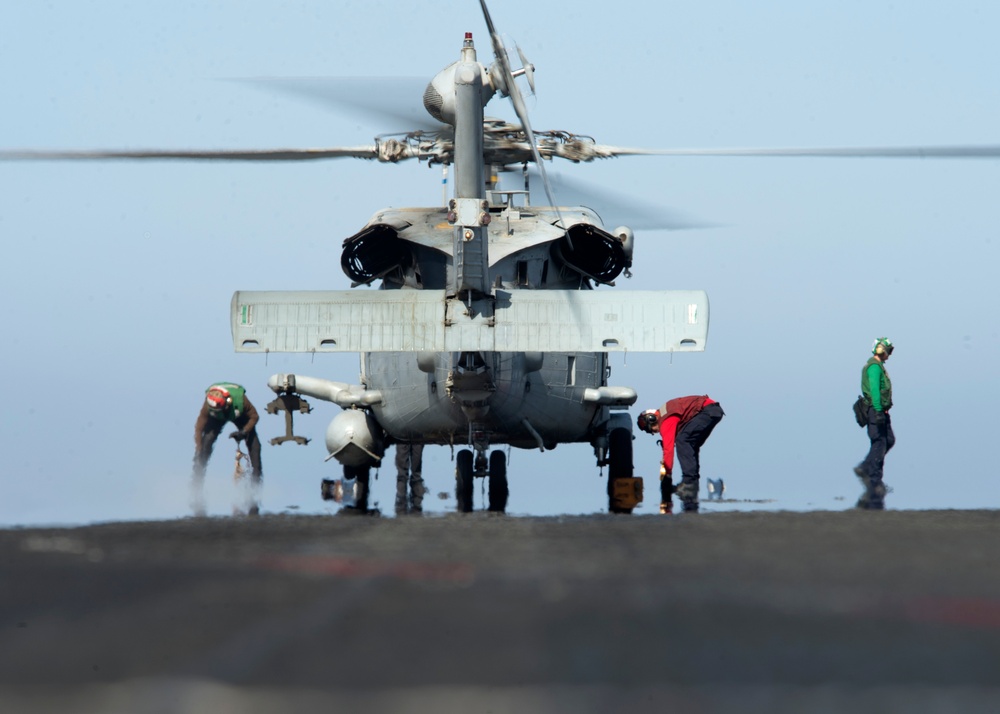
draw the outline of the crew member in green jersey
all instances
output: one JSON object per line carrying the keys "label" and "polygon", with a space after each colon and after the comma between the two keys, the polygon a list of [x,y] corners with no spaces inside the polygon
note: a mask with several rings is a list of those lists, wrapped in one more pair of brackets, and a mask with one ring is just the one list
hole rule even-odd
{"label": "crew member in green jersey", "polygon": [[883,481],[883,470],[885,454],[896,444],[889,413],[892,406],[892,385],[884,364],[893,352],[894,346],[888,338],[880,337],[875,340],[872,349],[872,356],[862,369],[861,386],[863,396],[868,409],[868,433],[871,443],[868,455],[853,471],[860,478],[866,489],[858,503],[858,507],[883,510],[886,490]]}
{"label": "crew member in green jersey", "polygon": [[[204,508],[201,501],[201,493],[205,469],[212,452],[214,444],[226,423],[231,422],[238,428],[228,436],[240,442],[245,440],[251,463],[251,475],[253,492],[258,493],[262,477],[260,443],[255,427],[259,419],[258,413],[246,395],[245,390],[241,385],[227,382],[218,382],[208,387],[196,422],[194,438],[196,447],[192,477],[196,512],[203,512]],[[259,506],[255,503],[250,506],[250,513],[256,514]]]}

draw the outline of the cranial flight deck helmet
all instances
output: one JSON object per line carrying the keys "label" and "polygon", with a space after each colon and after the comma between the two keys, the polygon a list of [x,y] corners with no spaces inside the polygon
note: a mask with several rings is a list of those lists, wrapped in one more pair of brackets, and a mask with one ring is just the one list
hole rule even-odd
{"label": "cranial flight deck helmet", "polygon": [[878,337],[873,344],[872,351],[874,355],[884,354],[888,356],[892,354],[894,347],[890,340],[886,337]]}
{"label": "cranial flight deck helmet", "polygon": [[211,389],[207,392],[206,399],[206,403],[209,409],[217,411],[223,411],[232,403],[232,399],[227,390],[216,387]]}
{"label": "cranial flight deck helmet", "polygon": [[647,409],[640,414],[637,418],[637,425],[640,430],[652,433],[658,425],[657,410],[653,409]]}

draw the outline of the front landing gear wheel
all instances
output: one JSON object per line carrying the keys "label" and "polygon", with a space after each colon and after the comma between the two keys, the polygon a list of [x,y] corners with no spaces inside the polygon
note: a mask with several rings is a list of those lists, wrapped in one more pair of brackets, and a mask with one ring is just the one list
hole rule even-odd
{"label": "front landing gear wheel", "polygon": [[617,479],[632,478],[633,472],[632,436],[628,429],[621,428],[612,430],[609,436],[609,475],[608,482],[609,512],[628,514],[632,513],[633,508],[620,505],[619,500],[615,498],[616,491],[615,487]]}
{"label": "front landing gear wheel", "polygon": [[509,493],[506,472],[506,456],[501,450],[491,452],[489,459],[489,484],[488,488],[489,500],[489,510],[496,512],[505,512]]}
{"label": "front landing gear wheel", "polygon": [[457,511],[462,512],[471,512],[473,508],[473,452],[467,448],[459,451],[456,457],[456,489]]}

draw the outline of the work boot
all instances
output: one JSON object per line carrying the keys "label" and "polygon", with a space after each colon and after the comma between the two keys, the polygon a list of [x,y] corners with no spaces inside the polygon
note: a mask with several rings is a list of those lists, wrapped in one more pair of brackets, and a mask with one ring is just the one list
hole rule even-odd
{"label": "work boot", "polygon": [[884,510],[884,500],[887,490],[883,482],[881,481],[872,481],[868,490],[869,494],[870,508],[873,510]]}
{"label": "work boot", "polygon": [[858,500],[855,507],[862,510],[884,510],[884,500],[877,498],[866,492]]}
{"label": "work boot", "polygon": [[668,500],[660,502],[659,511],[660,514],[670,514],[673,512],[672,499],[666,499]]}
{"label": "work boot", "polygon": [[877,481],[868,483],[865,491],[859,499],[856,505],[857,508],[865,510],[884,510],[884,499],[888,489],[881,481]]}
{"label": "work boot", "polygon": [[674,492],[682,502],[684,512],[698,512],[698,486],[697,481],[683,481],[675,486]]}

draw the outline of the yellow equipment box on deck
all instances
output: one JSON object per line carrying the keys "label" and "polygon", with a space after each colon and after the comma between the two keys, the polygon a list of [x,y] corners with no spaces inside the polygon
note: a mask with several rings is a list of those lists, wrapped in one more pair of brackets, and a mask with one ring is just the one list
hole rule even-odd
{"label": "yellow equipment box on deck", "polygon": [[620,477],[613,480],[611,498],[616,507],[626,509],[631,509],[638,505],[643,499],[643,479],[640,477]]}

